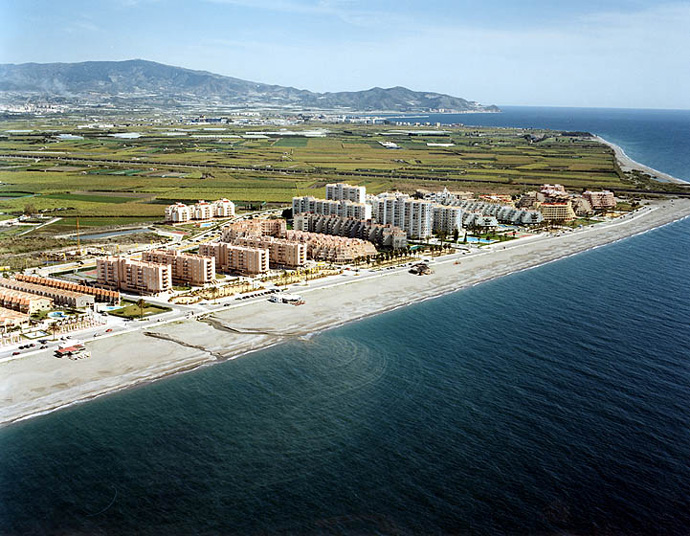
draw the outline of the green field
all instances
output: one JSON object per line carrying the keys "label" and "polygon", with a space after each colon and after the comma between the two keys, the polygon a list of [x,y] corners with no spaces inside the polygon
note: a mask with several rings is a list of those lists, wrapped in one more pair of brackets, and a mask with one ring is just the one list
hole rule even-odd
{"label": "green field", "polygon": [[117,316],[123,318],[131,319],[144,318],[170,311],[170,308],[152,304],[147,302],[144,304],[143,308],[140,309],[137,303],[125,300],[122,301],[123,306],[122,308],[114,310],[108,312],[109,315]]}
{"label": "green field", "polygon": [[[221,137],[199,127],[183,136],[164,136],[165,128],[143,119],[130,126],[104,129],[76,129],[82,118],[44,118],[0,123],[0,186],[0,212],[17,215],[24,211],[38,211],[64,219],[39,231],[49,234],[63,232],[79,217],[81,226],[113,226],[119,222],[162,221],[165,205],[177,200],[192,203],[200,199],[214,200],[225,196],[241,206],[286,206],[293,196],[310,195],[324,197],[326,183],[340,181],[366,186],[369,193],[397,189],[403,191],[448,189],[517,194],[545,183],[560,183],[572,190],[650,186],[627,178],[617,167],[612,150],[588,138],[563,135],[557,132],[500,128],[452,128],[446,136],[410,135],[391,126],[328,125],[328,137],[303,137],[272,135],[267,139],[240,139],[246,132],[270,129],[228,126]],[[142,133],[138,139],[118,139],[107,135],[125,131]],[[57,140],[57,132],[79,134],[85,139]],[[32,129],[31,133],[7,133],[7,129]],[[394,142],[400,149],[387,149],[379,142]],[[673,185],[652,184],[655,189],[673,189]],[[529,140],[529,134],[538,137],[540,141]]]}

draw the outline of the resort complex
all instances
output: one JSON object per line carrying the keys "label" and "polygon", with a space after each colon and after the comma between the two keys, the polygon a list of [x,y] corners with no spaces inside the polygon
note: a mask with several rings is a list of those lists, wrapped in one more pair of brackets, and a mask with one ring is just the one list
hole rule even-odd
{"label": "resort complex", "polygon": [[[547,184],[518,196],[449,191],[385,192],[369,195],[365,187],[339,183],[325,184],[326,199],[309,196],[294,196],[288,217],[235,216],[235,203],[225,198],[212,202],[200,201],[190,206],[177,202],[165,207],[165,221],[179,229],[217,220],[219,224],[199,233],[197,240],[141,248],[139,252],[101,254],[92,248],[90,254],[95,257],[91,277],[54,278],[28,272],[0,279],[0,328],[5,334],[4,341],[16,340],[16,335],[43,323],[57,323],[64,311],[71,311],[89,326],[98,307],[121,308],[121,292],[132,302],[141,300],[138,296],[190,303],[200,302],[202,296],[227,296],[263,287],[267,281],[297,280],[338,274],[345,267],[388,261],[392,266],[414,259],[415,251],[467,252],[467,244],[485,245],[535,231],[544,225],[557,225],[607,212],[615,208],[617,201],[612,192],[587,190],[580,194],[570,193],[560,184]],[[433,270],[417,261],[413,272],[428,275]],[[273,300],[280,303],[304,303],[288,296]],[[130,311],[129,315],[144,314],[144,305]],[[59,323],[65,330],[68,323],[63,319]]]}

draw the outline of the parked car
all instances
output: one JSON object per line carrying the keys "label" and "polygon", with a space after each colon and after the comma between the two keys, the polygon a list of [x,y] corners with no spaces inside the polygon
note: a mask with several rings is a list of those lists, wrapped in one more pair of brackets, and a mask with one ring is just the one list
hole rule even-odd
{"label": "parked car", "polygon": [[113,331],[113,329],[111,328],[109,328],[104,331],[107,333],[109,333]]}
{"label": "parked car", "polygon": [[21,352],[18,351],[14,351],[12,354],[13,356],[20,355]]}

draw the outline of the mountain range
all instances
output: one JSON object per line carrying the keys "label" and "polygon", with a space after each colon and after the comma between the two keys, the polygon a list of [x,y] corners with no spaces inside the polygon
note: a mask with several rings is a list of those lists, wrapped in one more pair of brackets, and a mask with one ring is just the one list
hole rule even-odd
{"label": "mountain range", "polygon": [[403,87],[381,88],[377,87],[363,91],[318,93],[295,88],[253,82],[203,71],[192,70],[143,60],[122,61],[93,61],[77,63],[50,63],[0,64],[0,99],[18,102],[22,99],[37,98],[72,104],[104,103],[161,106],[181,106],[191,104],[218,104],[234,106],[263,106],[360,112],[369,111],[422,112],[443,110],[449,112],[500,112],[496,106],[486,106],[462,98],[431,92],[417,92]]}

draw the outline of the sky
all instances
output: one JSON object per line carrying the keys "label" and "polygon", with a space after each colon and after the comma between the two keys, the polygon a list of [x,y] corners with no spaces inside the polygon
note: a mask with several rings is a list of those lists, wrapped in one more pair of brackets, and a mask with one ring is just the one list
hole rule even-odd
{"label": "sky", "polygon": [[318,91],[351,91],[379,87],[405,86],[415,90],[445,93],[487,104],[639,108],[690,109],[690,1],[619,0],[155,0],[0,0],[0,63],[71,62],[138,58],[255,81]]}

